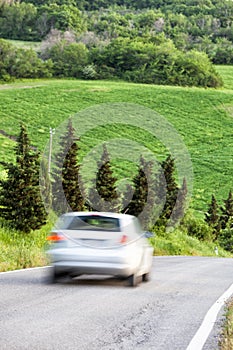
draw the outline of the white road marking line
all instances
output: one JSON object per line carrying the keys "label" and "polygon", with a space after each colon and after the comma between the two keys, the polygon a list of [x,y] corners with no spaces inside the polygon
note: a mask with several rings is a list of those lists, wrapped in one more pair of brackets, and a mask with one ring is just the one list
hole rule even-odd
{"label": "white road marking line", "polygon": [[212,306],[207,313],[200,327],[193,338],[192,339],[188,346],[186,350],[201,350],[203,347],[209,335],[212,330],[220,310],[227,300],[232,296],[233,292],[233,283],[223,294]]}
{"label": "white road marking line", "polygon": [[23,269],[11,270],[10,271],[0,272],[0,276],[2,274],[8,274],[22,272],[35,270],[40,269],[44,269],[49,267],[51,266],[44,266],[42,267],[27,268]]}

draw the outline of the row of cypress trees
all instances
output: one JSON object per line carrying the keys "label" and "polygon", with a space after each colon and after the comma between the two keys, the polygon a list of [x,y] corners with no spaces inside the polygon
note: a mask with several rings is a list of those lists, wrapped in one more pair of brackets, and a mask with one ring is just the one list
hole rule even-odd
{"label": "row of cypress trees", "polygon": [[[15,150],[16,156],[16,163],[1,163],[7,171],[7,178],[0,180],[0,216],[9,222],[12,227],[26,233],[39,228],[46,223],[47,215],[40,191],[44,192],[43,197],[47,196],[47,206],[51,206],[58,215],[66,211],[80,211],[89,210],[121,212],[138,216],[145,229],[152,226],[156,220],[156,226],[175,225],[184,214],[187,189],[185,178],[180,189],[176,182],[174,160],[169,156],[163,161],[157,174],[153,174],[152,162],[145,160],[143,156],[140,157],[137,174],[133,178],[132,185],[127,185],[127,190],[123,197],[117,193],[117,179],[114,175],[111,164],[110,157],[106,144],[103,145],[103,152],[101,158],[97,163],[96,177],[89,189],[85,189],[80,174],[80,166],[77,161],[79,148],[78,143],[79,139],[75,139],[75,131],[72,125],[72,120],[69,118],[67,130],[61,138],[51,175],[51,183],[47,170],[47,165],[39,162],[39,153],[32,149],[25,126],[21,125],[20,132]],[[160,207],[160,212],[155,210]]]}
{"label": "row of cypress trees", "polygon": [[[106,144],[103,145],[103,150],[101,158],[97,163],[96,177],[93,181],[89,189],[85,189],[80,174],[80,165],[77,164],[77,159],[79,147],[74,132],[71,119],[69,119],[67,131],[61,139],[60,144],[60,149],[56,156],[53,174],[53,207],[58,214],[70,209],[74,211],[92,210],[101,211],[121,212],[137,216],[145,229],[151,228],[156,220],[156,226],[166,226],[169,221],[169,226],[174,226],[183,216],[186,204],[187,190],[186,180],[184,179],[181,188],[178,187],[175,177],[175,167],[174,160],[169,156],[161,163],[161,167],[157,174],[153,174],[153,165],[151,161],[146,161],[143,156],[140,157],[137,174],[134,176],[132,185],[127,185],[127,189],[123,196],[117,194],[117,179],[114,175],[108,150]],[[61,182],[57,181],[62,177],[62,192],[61,189]],[[158,208],[161,210],[158,214]]]}

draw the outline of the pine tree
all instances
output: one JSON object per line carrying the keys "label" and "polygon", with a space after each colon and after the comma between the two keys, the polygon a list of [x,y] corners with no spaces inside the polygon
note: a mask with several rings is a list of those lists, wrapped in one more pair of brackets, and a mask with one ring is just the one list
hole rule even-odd
{"label": "pine tree", "polygon": [[167,223],[171,216],[177,200],[178,190],[179,190],[176,182],[175,175],[175,163],[173,158],[169,155],[166,159],[166,160],[162,162],[161,166],[162,166],[164,178],[166,182],[166,198],[163,210],[162,211],[159,219],[157,223],[157,225],[162,226],[166,226]]}
{"label": "pine tree", "polygon": [[137,173],[133,180],[134,187],[134,191],[132,199],[124,211],[128,214],[138,217],[144,229],[148,229],[152,222],[153,218],[154,200],[155,196],[154,187],[154,180],[152,174],[152,162],[147,162],[141,155],[140,159],[140,163],[138,169],[138,175]]}
{"label": "pine tree", "polygon": [[164,174],[163,168],[160,166],[157,173],[155,177],[155,183],[154,187],[155,193],[155,201],[156,205],[155,220],[155,224],[154,226],[156,227],[161,225],[161,214],[163,211],[166,200],[166,182]]}
{"label": "pine tree", "polygon": [[221,228],[224,229],[226,228],[228,223],[232,223],[233,225],[233,199],[232,192],[230,189],[228,197],[225,201],[224,199],[224,206],[220,208],[221,210],[221,214],[220,218]]}
{"label": "pine tree", "polygon": [[80,166],[77,162],[78,145],[75,141],[75,131],[72,125],[71,117],[68,122],[67,130],[61,138],[60,145],[60,149],[56,157],[55,164],[55,168],[53,171],[53,207],[56,213],[61,213],[72,210],[73,211],[81,211],[85,210],[84,199],[82,195],[83,191],[81,179],[79,175],[80,170]]}
{"label": "pine tree", "polygon": [[17,145],[15,149],[16,156],[16,160],[15,164],[9,163],[3,163],[8,172],[8,176],[6,180],[0,181],[0,197],[1,217],[8,221],[13,228],[28,233],[32,230],[38,229],[46,223],[46,212],[40,195],[39,178],[39,171],[40,167],[39,158],[39,154],[31,151],[30,143],[25,125],[21,125],[20,133],[17,139]]}
{"label": "pine tree", "polygon": [[216,199],[214,195],[212,195],[211,203],[210,204],[208,210],[205,214],[205,222],[212,228],[214,236],[215,236],[215,241],[218,237],[220,232],[221,227],[220,223],[220,219],[218,211],[219,211],[219,207]]}
{"label": "pine tree", "polygon": [[96,183],[94,180],[92,186],[89,192],[89,207],[93,210],[100,211],[115,212],[119,212],[120,208],[120,201],[118,197],[116,183],[117,179],[114,177],[110,161],[110,157],[107,148],[105,143],[103,146],[103,152],[100,160],[97,164],[98,168],[96,179]]}
{"label": "pine tree", "polygon": [[187,201],[187,196],[188,192],[186,179],[184,177],[182,185],[178,192],[177,197],[177,199],[170,218],[169,223],[169,227],[173,227],[177,225],[183,217],[185,212]]}

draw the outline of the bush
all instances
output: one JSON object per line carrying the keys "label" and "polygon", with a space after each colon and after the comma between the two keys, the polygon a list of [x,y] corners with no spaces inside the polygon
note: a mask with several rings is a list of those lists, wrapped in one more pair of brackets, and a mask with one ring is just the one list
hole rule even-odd
{"label": "bush", "polygon": [[190,237],[191,236],[195,237],[198,239],[202,241],[206,241],[211,242],[213,241],[215,237],[212,232],[212,231],[208,225],[201,219],[194,217],[192,213],[187,213],[181,223],[181,229],[184,229]]}
{"label": "bush", "polygon": [[84,44],[80,43],[73,43],[69,44],[64,41],[61,41],[53,46],[47,51],[47,55],[53,62],[53,71],[55,76],[66,77],[82,77],[83,72],[83,68],[87,65],[88,61],[88,51]]}
{"label": "bush", "polygon": [[218,74],[215,70],[207,55],[194,50],[188,53],[180,52],[170,40],[157,45],[151,42],[133,41],[127,38],[117,38],[108,45],[100,49],[93,49],[91,53],[91,61],[102,70],[102,66],[107,70],[114,70],[114,75],[120,78],[137,83],[149,83],[173,85],[190,86],[214,87],[222,86],[223,82]]}
{"label": "bush", "polygon": [[52,67],[53,65],[51,60],[45,61],[41,60],[33,50],[19,49],[16,48],[5,40],[0,39],[0,53],[1,57],[0,66],[0,80],[7,81],[13,80],[15,78],[32,78],[51,77],[52,73]]}
{"label": "bush", "polygon": [[228,226],[223,230],[221,232],[218,239],[221,246],[222,247],[226,250],[232,253],[233,253],[233,227],[230,226],[230,225],[226,225]]}
{"label": "bush", "polygon": [[88,65],[83,68],[82,73],[83,78],[89,80],[87,79],[93,80],[97,78],[97,76],[96,67],[93,65]]}

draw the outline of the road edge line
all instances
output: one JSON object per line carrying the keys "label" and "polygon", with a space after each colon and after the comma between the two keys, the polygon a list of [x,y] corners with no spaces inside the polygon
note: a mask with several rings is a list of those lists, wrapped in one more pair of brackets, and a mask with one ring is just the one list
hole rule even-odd
{"label": "road edge line", "polygon": [[51,266],[44,266],[40,267],[35,267],[22,269],[12,270],[0,272],[0,276],[2,274],[8,274],[20,272],[29,271],[40,269],[44,269],[49,267]]}
{"label": "road edge line", "polygon": [[233,283],[217,300],[211,307],[208,311],[204,318],[203,322],[190,342],[186,350],[201,350],[206,342],[213,328],[219,312],[224,305],[227,300],[232,296],[233,292]]}

